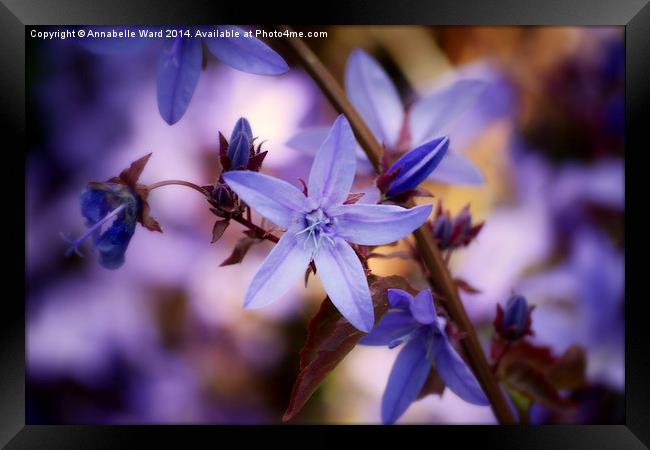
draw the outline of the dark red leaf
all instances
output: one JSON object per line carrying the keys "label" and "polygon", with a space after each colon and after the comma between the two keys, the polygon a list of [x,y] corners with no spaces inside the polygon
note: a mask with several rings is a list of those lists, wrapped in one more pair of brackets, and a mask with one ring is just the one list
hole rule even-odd
{"label": "dark red leaf", "polygon": [[[300,352],[300,370],[292,390],[289,405],[283,416],[283,421],[291,420],[300,411],[327,374],[333,370],[354,347],[364,334],[353,326],[341,315],[327,297],[321,305],[320,310],[309,322],[306,342]],[[380,320],[388,309],[387,288],[400,288],[415,294],[416,292],[409,284],[407,280],[398,276],[383,277],[371,276],[369,279],[374,308],[376,322]]]}
{"label": "dark red leaf", "polygon": [[229,224],[229,220],[220,220],[216,221],[213,227],[212,234],[212,239],[211,243],[214,243],[218,241],[222,236],[227,228]]}
{"label": "dark red leaf", "polygon": [[567,349],[563,355],[558,359],[548,372],[549,380],[559,389],[576,389],[584,386],[586,382],[586,368],[587,364],[585,350],[575,344]]}
{"label": "dark red leaf", "polygon": [[121,172],[119,176],[120,180],[125,184],[134,189],[146,165],[152,154],[151,152],[143,157],[135,161],[126,169]]}
{"label": "dark red leaf", "polygon": [[268,153],[268,151],[263,151],[263,152],[255,154],[254,156],[250,157],[248,164],[248,170],[255,171],[259,171],[265,158]]}
{"label": "dark red leaf", "polygon": [[262,240],[246,236],[240,239],[235,246],[230,256],[219,265],[222,266],[226,266],[240,263],[244,258],[247,253],[252,246],[258,243],[262,242]]}
{"label": "dark red leaf", "polygon": [[574,405],[571,401],[561,396],[555,386],[551,383],[546,375],[539,370],[523,362],[515,362],[508,366],[505,381],[509,388],[517,391],[534,401],[552,409],[565,409]]}
{"label": "dark red leaf", "polygon": [[304,179],[300,178],[298,178],[298,181],[301,183],[302,187],[303,194],[307,197],[308,195],[308,188],[307,184]]}
{"label": "dark red leaf", "polygon": [[221,166],[223,171],[228,171],[230,168],[230,161],[227,155],[228,146],[228,142],[221,132],[219,132],[219,153]]}
{"label": "dark red leaf", "polygon": [[147,201],[149,190],[142,185],[138,185],[135,189],[136,194],[140,201],[141,206],[137,220],[144,227],[151,231],[156,231],[162,233],[162,229],[160,225],[150,214],[150,207]]}
{"label": "dark red leaf", "polygon": [[[550,348],[543,346],[538,346],[524,340],[505,344],[504,351],[497,368],[496,376],[511,389],[515,390],[533,400],[550,408],[559,409],[573,406],[571,401],[561,396],[559,392],[560,389],[574,389],[582,386],[585,381],[586,360],[583,349],[573,345],[559,358],[555,357]],[[502,338],[497,336],[497,341],[508,342]]]}
{"label": "dark red leaf", "polygon": [[384,193],[387,191],[392,181],[400,174],[401,168],[397,168],[389,173],[383,173],[379,175],[376,181],[376,185],[381,192]]}
{"label": "dark red leaf", "polygon": [[345,204],[353,204],[358,202],[365,194],[366,193],[350,193],[344,203]]}
{"label": "dark red leaf", "polygon": [[477,294],[482,292],[481,291],[471,285],[466,281],[465,280],[460,278],[456,278],[454,281],[459,289],[467,293],[473,294]]}

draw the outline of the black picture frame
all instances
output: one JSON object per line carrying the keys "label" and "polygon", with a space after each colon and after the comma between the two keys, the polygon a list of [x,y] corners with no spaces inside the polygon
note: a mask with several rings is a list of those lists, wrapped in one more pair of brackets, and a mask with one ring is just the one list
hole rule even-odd
{"label": "black picture frame", "polygon": [[[363,0],[353,1],[331,0],[322,3],[266,2],[242,7],[242,2],[197,1],[166,1],[0,0],[1,59],[2,129],[16,144],[5,148],[5,161],[12,160],[10,171],[16,179],[13,186],[21,186],[19,173],[25,173],[24,153],[18,150],[25,142],[25,65],[26,27],[40,25],[204,23],[400,24],[453,25],[616,25],[625,27],[626,75],[626,144],[625,154],[626,188],[625,238],[626,268],[625,278],[626,306],[626,417],[624,425],[582,426],[436,426],[433,433],[430,427],[373,427],[372,436],[381,439],[416,432],[421,440],[431,436],[431,445],[440,445],[441,439],[464,443],[469,439],[484,446],[503,448],[647,448],[650,443],[650,350],[644,305],[647,301],[642,289],[643,253],[647,244],[643,206],[629,207],[643,198],[644,194],[635,190],[637,180],[641,180],[642,154],[649,150],[642,140],[647,123],[650,94],[650,5],[648,0],[549,0],[542,2],[531,0],[480,1],[458,0],[417,1]],[[3,299],[0,330],[0,444],[12,448],[102,448],[127,447],[138,442],[186,445],[200,438],[212,447],[231,437],[259,438],[262,434],[285,439],[296,431],[313,443],[339,442],[331,431],[350,433],[354,427],[314,427],[290,426],[270,427],[181,426],[61,426],[25,425],[25,376],[24,303],[18,298],[28,286],[17,281],[25,253],[18,240],[6,236],[15,254],[8,258],[5,273],[15,289]],[[5,206],[11,210],[10,236],[24,235],[24,202],[19,189],[13,188],[10,194],[5,191]]]}

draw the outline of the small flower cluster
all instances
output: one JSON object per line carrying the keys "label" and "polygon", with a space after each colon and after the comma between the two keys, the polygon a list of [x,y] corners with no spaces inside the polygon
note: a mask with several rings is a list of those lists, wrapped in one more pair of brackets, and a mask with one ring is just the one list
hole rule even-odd
{"label": "small flower cluster", "polygon": [[247,119],[242,117],[236,123],[231,133],[229,141],[219,132],[219,158],[221,169],[217,182],[211,186],[203,186],[209,193],[209,201],[214,207],[213,211],[218,217],[228,218],[234,214],[239,214],[243,212],[244,208],[237,196],[224,180],[223,174],[232,170],[247,170],[257,172],[261,169],[264,160],[268,152],[261,149],[261,143],[255,147],[255,138],[250,124]]}
{"label": "small flower cluster", "polygon": [[461,247],[466,246],[478,235],[484,224],[483,222],[472,226],[472,218],[469,209],[469,205],[465,206],[456,216],[452,218],[450,212],[442,209],[442,202],[439,202],[436,210],[436,214],[431,225],[433,235],[441,250],[455,250]]}

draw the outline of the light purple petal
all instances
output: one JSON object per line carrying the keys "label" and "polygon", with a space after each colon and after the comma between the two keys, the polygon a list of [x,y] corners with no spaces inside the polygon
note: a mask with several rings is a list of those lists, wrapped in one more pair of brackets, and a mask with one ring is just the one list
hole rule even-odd
{"label": "light purple petal", "polygon": [[327,137],[331,128],[323,126],[324,127],[313,127],[302,130],[287,141],[286,145],[296,150],[303,152],[308,155],[315,155]]}
{"label": "light purple petal", "polygon": [[358,257],[352,248],[343,240],[335,237],[334,244],[325,243],[321,246],[315,258],[316,267],[322,283],[330,299],[340,312],[353,326],[364,332],[369,332],[374,326],[374,311],[368,284],[364,270]]}
{"label": "light purple petal", "polygon": [[437,372],[447,387],[464,400],[470,403],[478,405],[489,405],[489,401],[484,393],[477,380],[467,365],[456,351],[451,345],[444,332],[436,332],[433,339],[432,350],[432,355]]}
{"label": "light purple petal", "polygon": [[[287,141],[286,145],[307,155],[315,156],[317,152],[329,133],[331,128],[327,127],[310,127],[298,133]],[[357,142],[355,150],[357,159],[357,168],[365,173],[374,173],[374,168]]]}
{"label": "light purple petal", "polygon": [[[146,32],[148,30],[142,27],[114,26],[90,26],[81,28],[87,33],[83,38],[76,38],[76,42],[83,48],[94,53],[104,55],[111,55],[141,51],[153,44],[157,39],[144,37],[140,37],[140,31]],[[111,32],[114,30],[120,32],[125,30],[136,33],[135,37],[89,37],[88,33],[91,29],[93,33],[98,32]]]}
{"label": "light purple petal", "polygon": [[197,85],[201,69],[202,51],[200,39],[188,38],[179,38],[171,40],[167,40],[161,52],[158,63],[157,76],[157,93],[158,107],[161,115],[166,122],[171,125],[177,122],[184,114],[189,104]]}
{"label": "light purple petal", "polygon": [[388,294],[388,298],[389,304],[391,308],[398,308],[408,310],[410,311],[410,305],[413,300],[413,296],[407,292],[401,289],[391,288],[387,290]]}
{"label": "light purple petal", "polygon": [[336,120],[326,139],[322,144],[313,162],[308,183],[308,191],[310,199],[314,199],[319,206],[341,204],[346,200],[354,179],[356,167],[355,149],[357,144],[351,128],[346,118],[341,114]]}
{"label": "light purple petal", "polygon": [[485,89],[487,83],[477,80],[460,80],[421,99],[414,104],[408,116],[412,142],[416,145],[440,135],[445,129],[449,125],[463,113],[474,105]]}
{"label": "light purple petal", "polygon": [[480,185],[484,183],[485,179],[480,171],[472,161],[456,152],[448,151],[446,155],[439,164],[436,170],[431,173],[427,179],[442,183],[462,185]]}
{"label": "light purple petal", "polygon": [[378,325],[375,326],[370,333],[362,338],[359,343],[363,345],[378,346],[385,346],[389,345],[395,341],[408,335],[421,325],[413,318],[409,312],[405,311],[388,311],[382,318]]}
{"label": "light purple petal", "polygon": [[[254,37],[244,37],[244,31],[239,27],[228,25],[214,27],[214,29],[221,31],[239,31],[239,37],[205,37],[204,41],[210,52],[216,57],[224,63],[238,70],[259,75],[278,75],[286,72],[290,69],[287,64],[281,56],[263,42]],[[206,28],[201,31],[209,31]]]}
{"label": "light purple petal", "polygon": [[437,316],[431,291],[428,288],[419,292],[414,298],[410,305],[410,311],[413,317],[421,324],[431,324],[437,321]]}
{"label": "light purple petal", "polygon": [[404,118],[404,109],[396,89],[388,76],[379,64],[368,54],[364,50],[356,49],[351,54],[348,60],[345,73],[345,86],[348,97],[365,121],[377,139],[388,147],[393,147],[397,142]]}
{"label": "light purple petal", "polygon": [[310,255],[295,238],[296,229],[289,229],[282,237],[265,259],[252,280],[246,293],[244,305],[245,308],[257,308],[262,307],[272,302],[285,293],[304,273],[310,260]]}
{"label": "light purple petal", "polygon": [[382,423],[387,424],[392,424],[407,410],[411,403],[415,401],[425,382],[431,369],[431,362],[426,358],[427,349],[425,343],[421,337],[416,337],[405,345],[397,357],[390,374],[385,392],[382,399]]}
{"label": "light purple petal", "polygon": [[382,205],[353,204],[340,206],[328,212],[336,217],[338,235],[350,242],[363,245],[383,245],[397,241],[421,226],[428,218],[432,210],[432,205],[423,205],[408,209],[394,205]]}
{"label": "light purple petal", "polygon": [[299,189],[282,180],[256,172],[248,171],[232,171],[223,174],[224,179],[233,191],[253,209],[277,225],[286,228],[290,227],[294,213],[304,209],[306,202],[306,197]]}

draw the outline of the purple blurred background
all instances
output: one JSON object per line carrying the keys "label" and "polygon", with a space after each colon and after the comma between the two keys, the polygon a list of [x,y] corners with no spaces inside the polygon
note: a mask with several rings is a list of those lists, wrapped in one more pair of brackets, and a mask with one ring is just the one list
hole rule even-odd
{"label": "purple blurred background", "polygon": [[[269,152],[263,171],[293,182],[306,176],[311,159],[284,144],[303,127],[330,124],[337,115],[309,77],[288,58],[292,70],[279,77],[262,77],[239,72],[210,58],[185,116],[169,127],[157,113],[155,77],[157,46],[132,54],[101,56],[89,53],[70,40],[31,41],[28,48],[27,261],[27,423],[279,423],[298,369],[298,352],[306,337],[306,324],[325,296],[319,282],[313,278],[306,289],[300,283],[279,301],[254,312],[241,308],[247,284],[271,246],[257,245],[240,265],[219,268],[243,230],[234,223],[218,243],[210,244],[213,218],[200,195],[181,187],[164,187],[150,195],[150,207],[165,233],[152,233],[139,226],[127,251],[125,264],[115,272],[101,268],[89,247],[84,247],[85,258],[65,257],[66,244],[60,233],[79,235],[84,229],[78,197],[87,182],[107,179],[150,151],[154,153],[140,181],[147,183],[173,178],[209,185],[215,180],[219,130],[227,136],[238,117],[246,116]],[[350,50],[363,47],[382,63],[407,101],[430,92],[440,79],[456,75],[486,79],[491,85],[478,104],[447,131],[453,143],[480,167],[487,181],[482,187],[462,187],[425,183],[435,197],[455,213],[469,202],[474,219],[487,222],[476,240],[451,258],[452,273],[481,290],[480,294],[462,294],[467,310],[487,349],[497,302],[503,305],[513,291],[524,295],[536,308],[533,314],[534,340],[561,352],[574,342],[587,348],[589,384],[579,414],[561,419],[539,407],[533,418],[538,422],[622,422],[624,378],[623,254],[624,180],[624,53],[622,28],[466,27],[329,27],[327,37],[308,42],[340,81]],[[327,379],[296,420],[311,423],[379,423],[381,396],[397,350],[357,346]],[[496,423],[490,408],[469,405],[447,389],[442,396],[429,396],[413,404],[399,423]],[[417,268],[400,259],[375,259],[371,266],[377,274],[403,274],[415,285],[423,285]]]}

